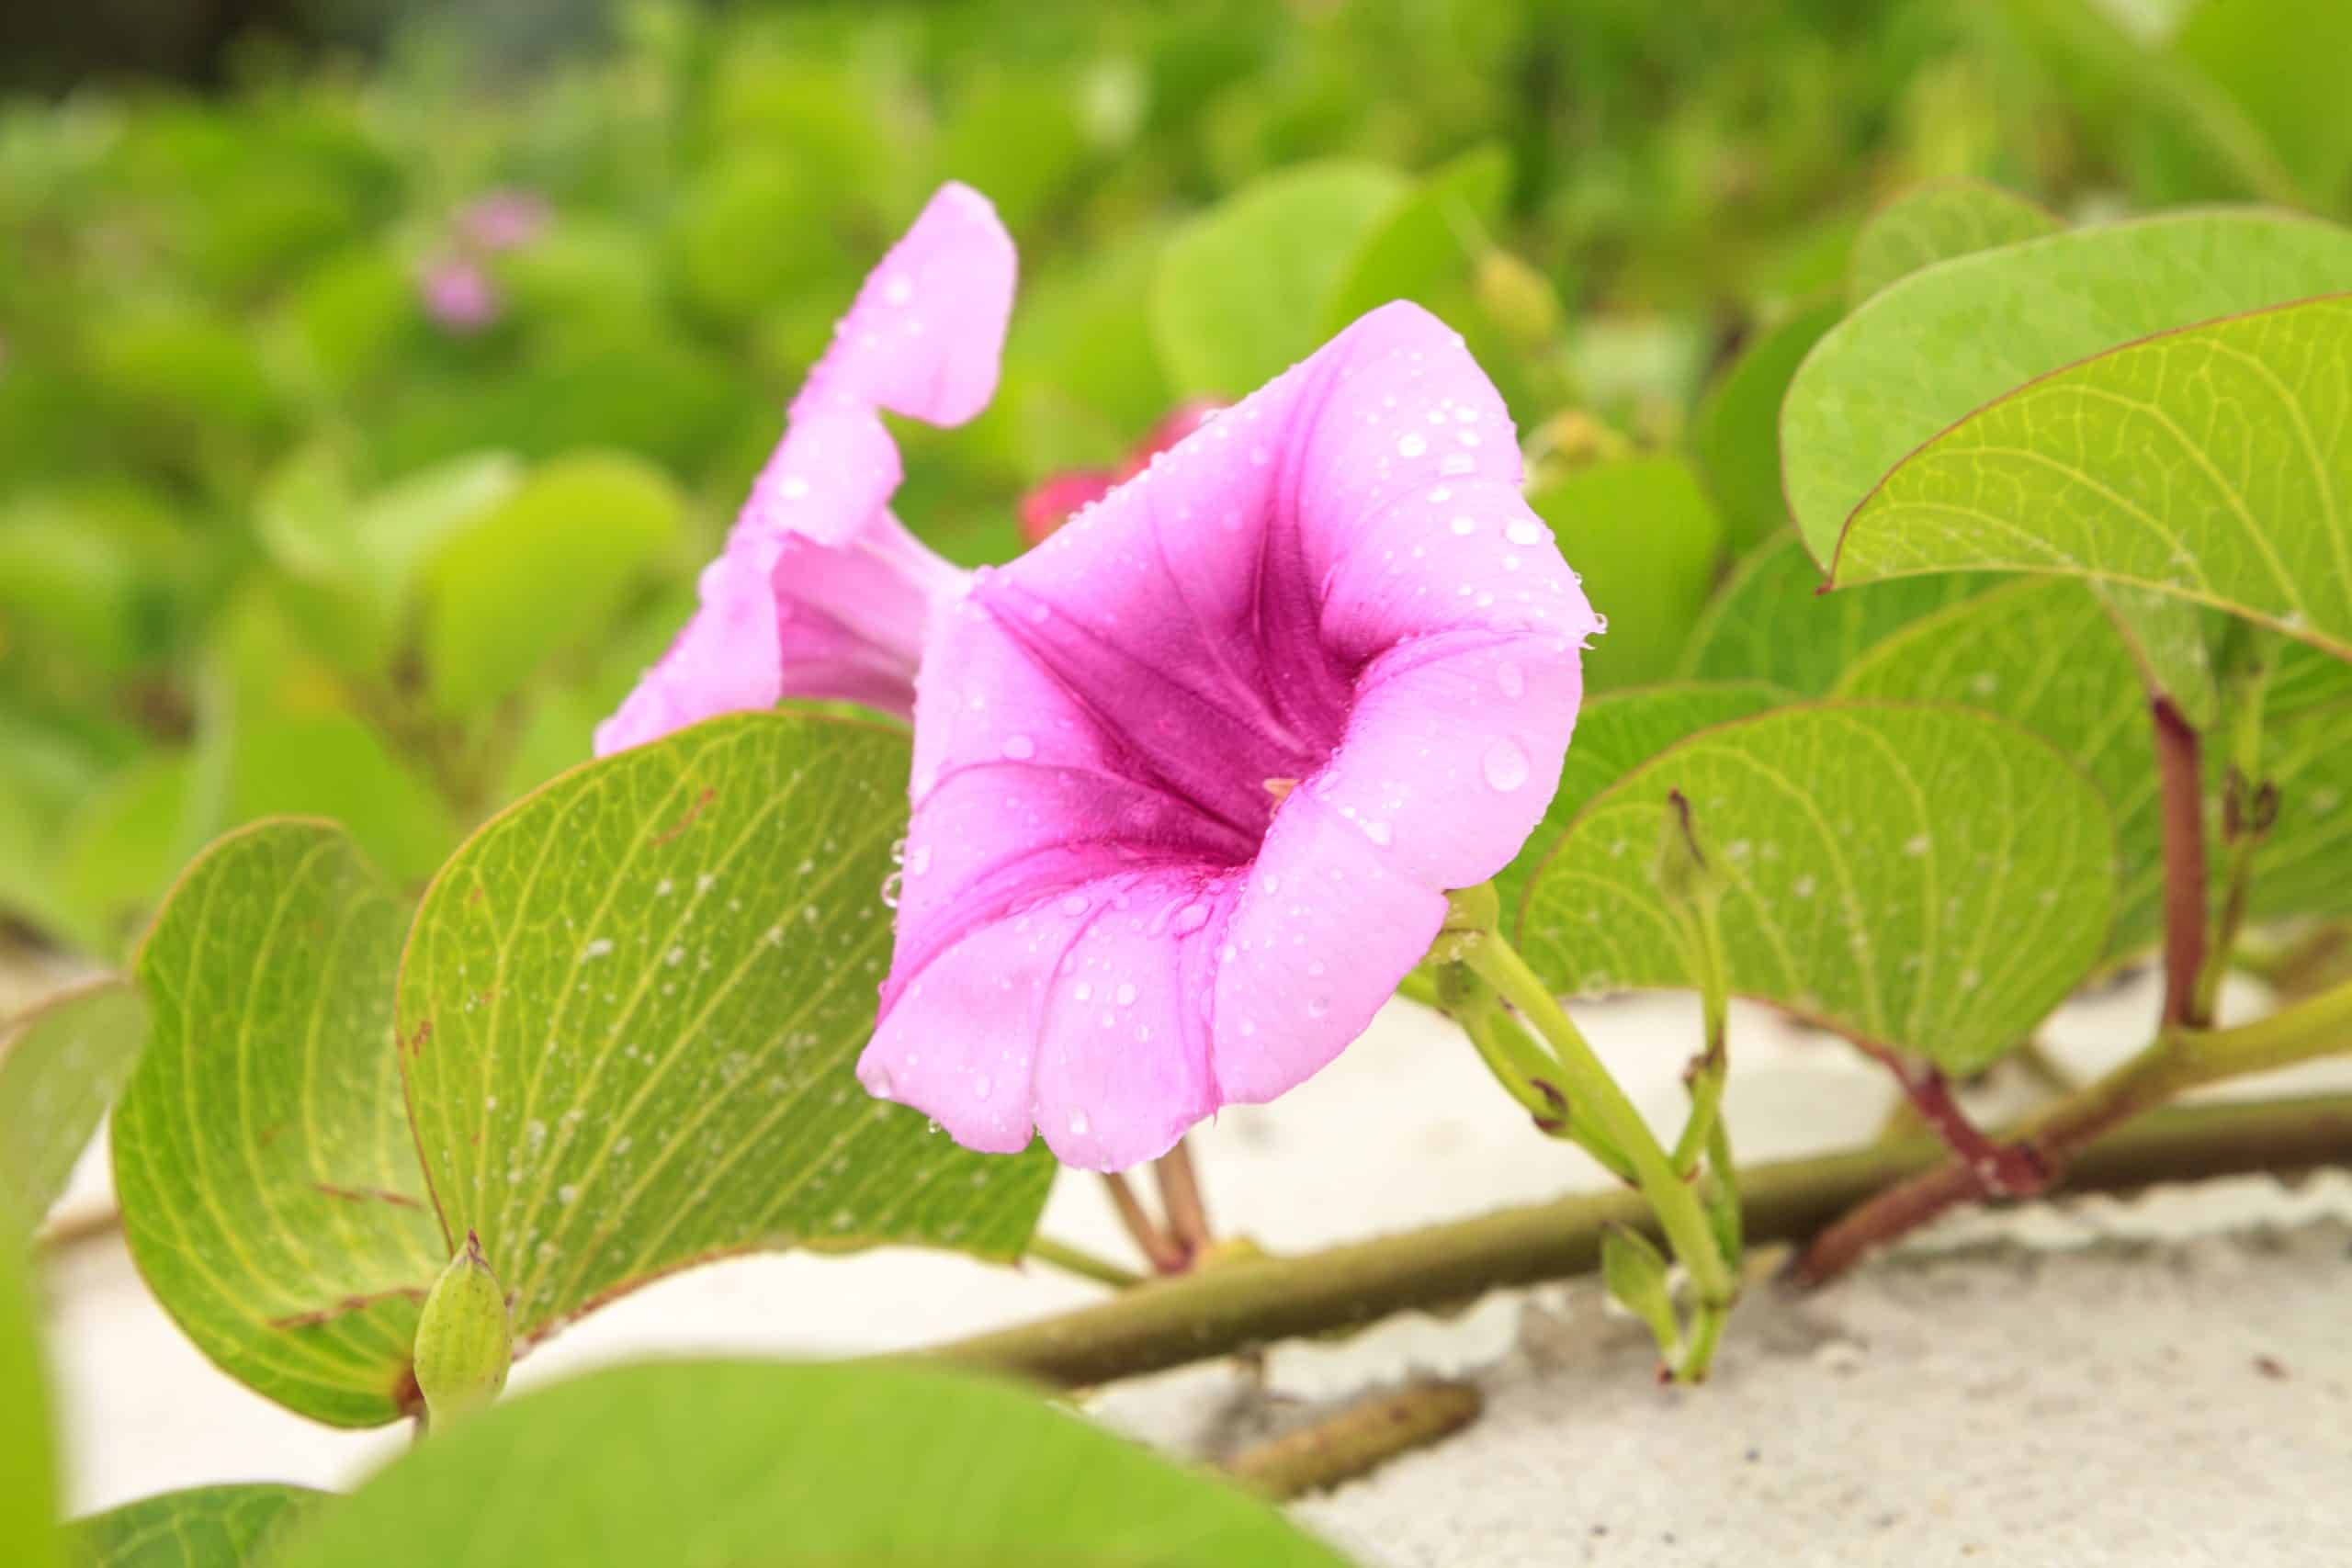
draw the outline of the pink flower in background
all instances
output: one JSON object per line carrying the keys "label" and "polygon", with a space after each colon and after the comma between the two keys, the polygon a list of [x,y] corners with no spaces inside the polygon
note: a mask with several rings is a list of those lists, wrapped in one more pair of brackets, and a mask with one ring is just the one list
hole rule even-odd
{"label": "pink flower in background", "polygon": [[1111,1170],[1155,1157],[1222,1104],[1269,1100],[1309,1077],[1357,1036],[1439,932],[1449,890],[1486,881],[1515,854],[1552,796],[1580,697],[1580,649],[1598,623],[1547,529],[1525,506],[1516,438],[1499,397],[1454,334],[1419,308],[1397,304],[1368,314],[1302,364],[1191,435],[1013,564],[980,573],[931,620],[916,689],[913,798],[893,964],[859,1076],[874,1093],[922,1109],[967,1146],[1010,1153],[1040,1131],[1066,1164]]}
{"label": "pink flower in background", "polygon": [[1012,244],[989,202],[967,186],[944,186],[872,274],[790,407],[786,435],[757,479],[720,555],[699,578],[699,610],[595,738],[602,755],[721,713],[768,707],[784,695],[854,700],[903,715],[911,709],[922,636],[933,604],[961,593],[968,578],[914,540],[888,508],[902,475],[897,446],[879,417],[884,411],[944,426],[972,419],[993,395],[1017,270]]}
{"label": "pink flower in background", "polygon": [[419,291],[423,307],[431,320],[452,333],[469,334],[483,330],[497,320],[503,310],[503,301],[492,280],[477,262],[464,257],[443,257],[428,263],[419,276]]}
{"label": "pink flower in background", "polygon": [[1183,402],[1159,422],[1130,452],[1127,461],[1118,469],[1078,468],[1053,474],[1023,496],[1016,508],[1023,538],[1032,545],[1042,542],[1074,513],[1102,498],[1118,484],[1142,472],[1155,457],[1182,441],[1221,412],[1221,405],[1204,399]]}
{"label": "pink flower in background", "polygon": [[532,191],[509,189],[488,192],[467,204],[458,214],[456,227],[460,242],[480,254],[494,254],[520,248],[537,240],[550,224],[553,211],[544,197]]}

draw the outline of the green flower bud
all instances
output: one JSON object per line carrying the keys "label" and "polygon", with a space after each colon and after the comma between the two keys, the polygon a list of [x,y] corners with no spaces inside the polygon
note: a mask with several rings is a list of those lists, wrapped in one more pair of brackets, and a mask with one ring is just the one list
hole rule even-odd
{"label": "green flower bud", "polygon": [[504,1387],[512,1359],[512,1331],[508,1304],[474,1232],[469,1231],[464,1250],[450,1261],[430,1292],[420,1318],[413,1348],[414,1376],[433,1425],[446,1423],[489,1404]]}

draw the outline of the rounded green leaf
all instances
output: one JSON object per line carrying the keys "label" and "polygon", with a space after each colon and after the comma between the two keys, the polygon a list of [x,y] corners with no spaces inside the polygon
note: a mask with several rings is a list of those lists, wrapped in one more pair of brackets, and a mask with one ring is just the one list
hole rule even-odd
{"label": "rounded green leaf", "polygon": [[1911,622],[1985,589],[1988,580],[1958,575],[1909,579],[1825,595],[1820,571],[1802,541],[1792,532],[1781,534],[1747,557],[1716,593],[1692,632],[1680,669],[1684,676],[1706,681],[1757,680],[1805,695],[1826,694],[1861,652]]}
{"label": "rounded green leaf", "polygon": [[275,1568],[503,1568],[524,1562],[594,1568],[756,1562],[765,1568],[937,1563],[956,1568],[1024,1568],[1040,1563],[1170,1568],[1343,1568],[1344,1561],[1261,1501],[1213,1478],[1182,1469],[1014,1387],[910,1364],[794,1365],[714,1361],[616,1368],[521,1396],[402,1456],[290,1542]]}
{"label": "rounded green leaf", "polygon": [[1865,301],[1822,340],[1797,372],[1782,409],[1782,446],[1790,508],[1816,559],[1829,561],[1843,525],[1890,469],[1957,421],[2031,379],[2153,333],[2341,288],[2352,275],[2352,231],[2277,212],[2197,212],[2079,231],[1960,257],[1900,280]]}
{"label": "rounded green leaf", "polygon": [[497,818],[458,850],[425,895],[401,962],[398,1010],[410,1108],[433,1190],[451,1235],[472,1232],[514,1302],[514,1337],[524,1345],[604,1299],[702,1259],[758,1247],[909,1241],[1011,1258],[1025,1246],[1054,1168],[1041,1155],[978,1156],[929,1130],[921,1114],[868,1098],[852,1070],[871,1030],[892,931],[883,890],[906,819],[907,739],[885,727],[786,711],[726,717],[574,770]]}
{"label": "rounded green leaf", "polygon": [[112,1133],[115,1179],[130,1253],[153,1293],[198,1348],[230,1374],[297,1412],[334,1426],[361,1427],[394,1421],[413,1404],[409,1358],[420,1303],[447,1258],[401,1111],[390,1008],[404,910],[348,837],[331,823],[278,820],[255,825],[218,841],[190,866],[159,913],[135,964],[152,1014],[151,1035],[115,1111]]}
{"label": "rounded green leaf", "polygon": [[2146,700],[2139,671],[2109,620],[2079,583],[2046,581],[2014,581],[1924,617],[1876,644],[1848,668],[1836,694],[1851,698],[1964,704],[2000,716],[2043,738],[2071,759],[2101,791],[2116,822],[2119,849],[2117,916],[2109,945],[2111,953],[2127,953],[2145,946],[2161,930],[2162,861],[2157,784]]}
{"label": "rounded green leaf", "polygon": [[1856,238],[1849,271],[1848,299],[1858,304],[1899,278],[1946,259],[2054,234],[2064,226],[2056,217],[2031,201],[1981,181],[1956,180],[1926,186],[1904,194],[1876,212]]}
{"label": "rounded green leaf", "polygon": [[1408,188],[1400,175],[1374,164],[1337,162],[1300,166],[1263,179],[1186,224],[1167,243],[1147,302],[1157,344],[1170,380],[1181,393],[1238,398],[1314,350],[1329,300],[1363,239]]}
{"label": "rounded green leaf", "polygon": [[1629,772],[1668,747],[1711,727],[1757,714],[1787,699],[1788,694],[1762,682],[1729,682],[1664,686],[1600,696],[1582,705],[1557,788],[1544,818],[1510,866],[1494,879],[1506,922],[1515,927],[1521,918],[1523,895],[1534,872],[1587,803]]}
{"label": "rounded green leaf", "polygon": [[2345,65],[2352,57],[2352,8],[2336,0],[2205,0],[2191,6],[2175,43],[2175,51],[2232,97],[2298,177],[2301,186],[2328,207],[2341,205],[2352,170],[2352,117],[2344,112]]}
{"label": "rounded green leaf", "polygon": [[6,1414],[0,1420],[0,1561],[15,1568],[60,1568],[64,1561],[57,1530],[58,1479],[49,1417],[49,1398],[38,1339],[34,1284],[28,1270],[28,1251],[11,1237],[0,1237],[0,1411]]}
{"label": "rounded green leaf", "polygon": [[1473,150],[1433,173],[1408,198],[1396,202],[1386,217],[1368,232],[1347,265],[1324,310],[1325,333],[1335,333],[1363,313],[1396,299],[1415,299],[1426,304],[1432,291],[1464,279],[1490,241],[1510,187],[1511,160],[1508,149],[1496,144]]}
{"label": "rounded green leaf", "polygon": [[1724,525],[1687,461],[1671,456],[1629,457],[1586,468],[1530,495],[1527,504],[1552,527],[1595,609],[1608,619],[1609,628],[1585,655],[1585,683],[1593,691],[1647,683],[1668,676],[1709,596],[1724,546]]}
{"label": "rounded green leaf", "polygon": [[5,1233],[7,1209],[27,1224],[38,1224],[61,1195],[75,1164],[130,1074],[148,1033],[147,1009],[139,993],[121,980],[107,977],[61,994],[13,1020],[0,1023],[0,1246],[13,1245]]}
{"label": "rounded green leaf", "polygon": [[1709,391],[1696,413],[1690,434],[1693,456],[1725,521],[1732,548],[1743,554],[1781,531],[1788,523],[1780,446],[1780,415],[1782,400],[1802,360],[1844,313],[1838,300],[1826,299],[1802,310],[1756,337]]}
{"label": "rounded green leaf", "polygon": [[629,586],[674,540],[683,527],[684,501],[667,476],[638,458],[582,454],[550,461],[496,508],[448,538],[430,566],[424,637],[428,671],[436,699],[453,711],[472,712],[521,687],[555,654],[588,637],[607,621]]}
{"label": "rounded green leaf", "polygon": [[2001,719],[1955,707],[1824,703],[1784,708],[1709,729],[1657,755],[1590,802],[1536,871],[1525,897],[1519,940],[1530,961],[1564,994],[1687,985],[1685,949],[1654,879],[1670,791],[1686,797],[1699,841],[1726,878],[1720,920],[1733,989],[1863,1041],[1919,1055],[1950,1071],[1975,1070],[2013,1046],[2082,979],[2103,951],[2114,905],[2115,834],[2109,812],[2093,784],[2044,741]]}
{"label": "rounded green leaf", "polygon": [[253,1568],[278,1541],[286,1530],[328,1495],[305,1488],[278,1483],[243,1483],[200,1487],[156,1495],[74,1522],[68,1533],[75,1562],[85,1568]]}
{"label": "rounded green leaf", "polygon": [[2029,384],[1962,422],[1894,468],[1847,525],[1833,569],[1838,584],[1949,570],[2027,570],[2091,577],[2165,592],[2265,623],[2345,658],[2352,658],[2352,295],[2300,302],[2166,333],[2101,355]]}

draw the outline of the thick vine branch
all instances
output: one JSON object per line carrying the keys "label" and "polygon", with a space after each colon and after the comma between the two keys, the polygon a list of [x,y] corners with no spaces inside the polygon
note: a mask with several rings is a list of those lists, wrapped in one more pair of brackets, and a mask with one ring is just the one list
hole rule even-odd
{"label": "thick vine branch", "polygon": [[[1586,1273],[1596,1266],[1603,1230],[1623,1224],[1656,1234],[1648,1205],[1637,1192],[1608,1191],[1510,1209],[1302,1255],[1238,1261],[1138,1287],[1090,1308],[943,1345],[927,1354],[952,1363],[1015,1374],[1057,1386],[1081,1386],[1144,1374],[1290,1337],[1364,1325],[1399,1312],[1446,1305],[1504,1288]],[[2352,1095],[2162,1111],[2084,1149],[2064,1175],[2073,1190],[2110,1190],[2247,1172],[2287,1171],[2352,1161]],[[1887,1184],[1936,1168],[1946,1151],[1929,1139],[1757,1167],[1741,1173],[1741,1198],[1752,1242],[1799,1240]]]}

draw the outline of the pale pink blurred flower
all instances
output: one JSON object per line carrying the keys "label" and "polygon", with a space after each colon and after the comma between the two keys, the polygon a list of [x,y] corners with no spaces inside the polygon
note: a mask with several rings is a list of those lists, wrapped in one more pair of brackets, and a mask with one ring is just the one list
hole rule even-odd
{"label": "pale pink blurred flower", "polygon": [[494,323],[503,310],[503,301],[493,281],[478,263],[466,257],[446,256],[428,262],[419,275],[418,285],[422,304],[428,317],[446,330],[462,336],[479,332]]}
{"label": "pale pink blurred flower", "polygon": [[542,196],[527,190],[503,189],[488,192],[467,204],[458,213],[456,225],[460,241],[481,254],[494,254],[528,245],[544,232],[552,220],[552,209]]}

